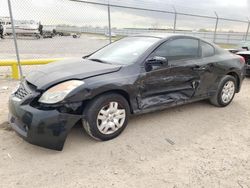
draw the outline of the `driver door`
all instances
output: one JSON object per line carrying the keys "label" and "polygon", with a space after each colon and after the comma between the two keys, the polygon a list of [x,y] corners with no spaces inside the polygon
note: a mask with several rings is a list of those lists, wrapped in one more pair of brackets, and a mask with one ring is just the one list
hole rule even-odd
{"label": "driver door", "polygon": [[149,57],[150,58],[157,56],[158,57],[165,57],[168,61],[168,63],[161,65],[151,65],[152,67],[150,71],[146,71],[142,77],[142,82],[140,90],[140,96],[141,96],[139,105],[141,109],[165,105],[175,105],[179,104],[184,103],[192,99],[195,94],[196,89],[199,85],[200,81],[200,72],[194,70],[198,63],[200,58],[199,47],[199,40],[186,37],[181,38],[176,38],[172,40],[168,40],[158,47]]}

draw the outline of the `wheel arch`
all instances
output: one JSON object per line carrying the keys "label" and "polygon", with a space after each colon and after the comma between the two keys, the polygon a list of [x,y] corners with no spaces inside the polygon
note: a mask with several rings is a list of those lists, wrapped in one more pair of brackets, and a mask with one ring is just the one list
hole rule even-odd
{"label": "wheel arch", "polygon": [[240,78],[238,74],[234,71],[231,71],[226,74],[232,76],[236,79],[236,83],[237,89],[236,87],[236,92],[239,92],[240,86]]}
{"label": "wheel arch", "polygon": [[133,113],[133,108],[131,98],[128,92],[124,90],[120,89],[113,89],[105,91],[104,91],[97,94],[91,99],[89,100],[93,100],[95,98],[108,93],[115,93],[120,95],[124,97],[128,103],[130,110],[131,113]]}

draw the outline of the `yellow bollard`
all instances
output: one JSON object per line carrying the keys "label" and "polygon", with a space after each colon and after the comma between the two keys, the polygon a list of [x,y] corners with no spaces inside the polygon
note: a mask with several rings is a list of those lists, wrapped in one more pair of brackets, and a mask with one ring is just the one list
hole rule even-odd
{"label": "yellow bollard", "polygon": [[12,78],[15,79],[19,79],[19,72],[18,68],[17,63],[13,63],[11,67],[12,67]]}
{"label": "yellow bollard", "polygon": [[[18,64],[16,60],[9,60],[3,59],[5,60],[0,60],[0,67],[3,66],[11,66],[12,72],[12,77],[13,79],[17,79],[21,78],[19,76],[19,71]],[[20,62],[22,66],[23,65],[41,65],[46,64],[57,61],[62,60],[64,59],[62,58],[56,58],[52,59],[35,59],[23,60]]]}

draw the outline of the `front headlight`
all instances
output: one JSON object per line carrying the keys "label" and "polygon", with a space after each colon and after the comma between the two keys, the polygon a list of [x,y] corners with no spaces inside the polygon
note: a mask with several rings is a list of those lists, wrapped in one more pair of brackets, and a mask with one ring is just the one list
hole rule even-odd
{"label": "front headlight", "polygon": [[84,83],[83,81],[75,80],[71,80],[59,84],[49,89],[40,97],[39,102],[42,103],[49,104],[53,104],[57,103],[61,101],[72,91],[76,88]]}

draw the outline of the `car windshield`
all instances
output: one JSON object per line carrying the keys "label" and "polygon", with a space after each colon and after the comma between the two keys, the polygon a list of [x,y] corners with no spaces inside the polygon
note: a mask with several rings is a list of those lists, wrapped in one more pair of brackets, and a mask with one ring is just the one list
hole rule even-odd
{"label": "car windshield", "polygon": [[88,59],[95,61],[106,63],[115,64],[122,64],[126,65],[131,64],[137,61],[140,56],[151,46],[155,43],[160,40],[159,38],[149,37],[127,37],[111,44],[101,49],[90,56],[89,55]]}

